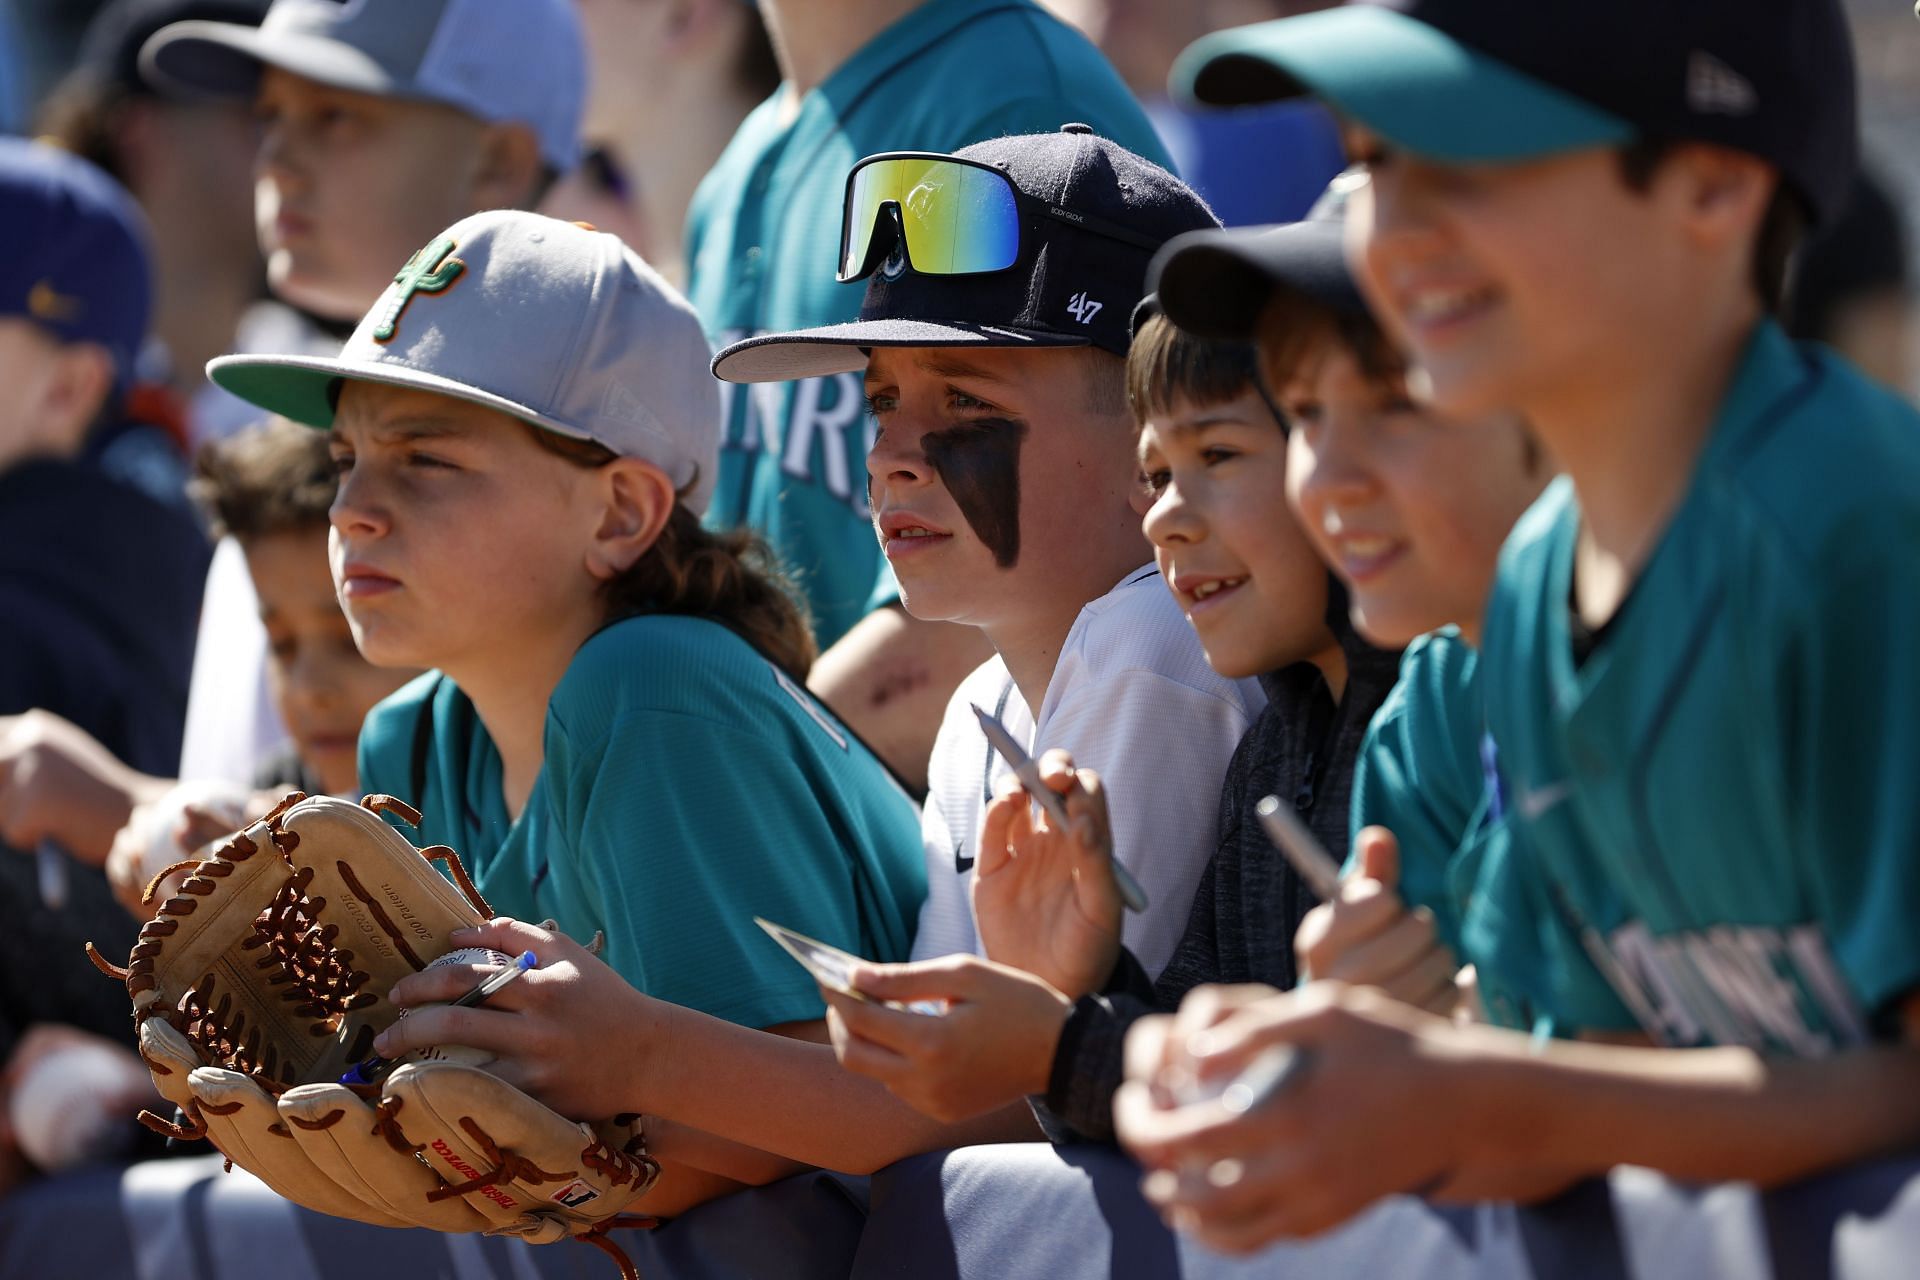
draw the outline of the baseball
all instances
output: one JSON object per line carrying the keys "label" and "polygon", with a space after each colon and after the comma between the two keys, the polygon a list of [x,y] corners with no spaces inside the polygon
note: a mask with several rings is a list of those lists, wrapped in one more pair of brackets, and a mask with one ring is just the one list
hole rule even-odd
{"label": "baseball", "polygon": [[[495,1060],[493,1054],[461,1045],[437,1045],[410,1052],[396,1060],[396,1065],[415,1062],[445,1062],[483,1069]],[[428,964],[428,969],[452,966],[486,966],[497,970],[512,966],[514,958],[502,952],[483,947],[467,947],[448,952]],[[400,1011],[403,1019],[414,1010],[439,1007],[435,1004],[426,1004]]]}
{"label": "baseball", "polygon": [[75,1036],[72,1042],[37,1057],[14,1083],[7,1103],[16,1141],[21,1151],[43,1170],[53,1172],[121,1155],[131,1144],[134,1132],[126,1122],[132,1107],[147,1095],[150,1085],[146,1070],[126,1051],[108,1043]]}

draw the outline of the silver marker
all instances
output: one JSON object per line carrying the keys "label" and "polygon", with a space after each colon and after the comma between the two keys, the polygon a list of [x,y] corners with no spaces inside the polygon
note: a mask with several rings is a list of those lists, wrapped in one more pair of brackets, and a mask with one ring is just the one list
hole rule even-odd
{"label": "silver marker", "polygon": [[[1044,784],[1037,765],[998,719],[975,704],[970,704],[989,743],[1011,768],[1028,794],[1046,813],[1056,827],[1063,832],[1069,829],[1070,823],[1062,797]],[[1149,899],[1142,886],[1117,858],[1109,859],[1120,895],[1125,906],[1136,913],[1143,913],[1148,909]]]}
{"label": "silver marker", "polygon": [[1220,1095],[1220,1104],[1234,1114],[1244,1114],[1258,1109],[1284,1089],[1306,1064],[1308,1056],[1305,1051],[1286,1045],[1274,1045],[1263,1051],[1227,1085]]}
{"label": "silver marker", "polygon": [[1270,840],[1286,859],[1311,891],[1323,901],[1333,900],[1338,894],[1341,877],[1339,865],[1313,834],[1278,797],[1270,795],[1257,802],[1255,812]]}

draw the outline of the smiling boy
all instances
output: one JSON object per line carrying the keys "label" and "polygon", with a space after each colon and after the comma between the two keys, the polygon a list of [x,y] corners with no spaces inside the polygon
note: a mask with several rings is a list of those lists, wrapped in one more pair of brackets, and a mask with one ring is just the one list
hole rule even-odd
{"label": "smiling boy", "polygon": [[[1516,407],[1567,472],[1520,524],[1505,552],[1484,628],[1486,694],[1508,821],[1554,920],[1580,946],[1554,954],[1546,1007],[1559,1026],[1660,1047],[1553,1045],[1538,1053],[1508,1032],[1463,1028],[1327,983],[1228,1017],[1210,1032],[1206,1067],[1217,1070],[1276,1040],[1312,1045],[1316,1067],[1287,1095],[1235,1125],[1218,1108],[1158,1108],[1146,1081],[1182,1048],[1195,1020],[1143,1035],[1117,1118],[1133,1150],[1158,1170],[1149,1189],[1177,1220],[1229,1248],[1326,1228],[1382,1194],[1419,1186],[1447,1196],[1531,1195],[1625,1161],[1688,1178],[1778,1183],[1920,1137],[1920,949],[1910,924],[1920,903],[1920,817],[1903,772],[1920,748],[1920,694],[1909,652],[1920,586],[1910,549],[1920,535],[1920,420],[1838,361],[1793,347],[1769,318],[1800,223],[1833,215],[1856,154],[1852,61],[1844,15],[1833,0],[1793,0],[1756,22],[1748,5],[1503,5],[1480,0],[1419,0],[1397,13],[1369,4],[1224,34],[1193,50],[1183,67],[1202,96],[1243,100],[1311,89],[1357,122],[1350,141],[1373,175],[1353,246],[1369,296],[1412,353],[1435,403],[1454,412]],[[1178,1179],[1175,1165],[1245,1158],[1235,1179]]]}
{"label": "smiling boy", "polygon": [[[1456,1004],[1456,955],[1471,962],[1511,904],[1476,890],[1477,872],[1508,849],[1487,796],[1492,754],[1475,654],[1501,543],[1550,478],[1551,466],[1519,418],[1506,412],[1460,421],[1427,411],[1408,395],[1406,362],[1367,311],[1343,256],[1340,225],[1310,222],[1268,233],[1230,231],[1189,236],[1170,247],[1159,269],[1162,300],[1176,321],[1210,338],[1259,340],[1264,376],[1291,425],[1286,490],[1306,535],[1345,582],[1355,625],[1376,644],[1407,647],[1398,682],[1368,730],[1353,777],[1353,852],[1337,899],[1308,913],[1295,939],[1302,974],[1380,988],[1408,1003],[1450,1012]],[[1524,995],[1486,981],[1477,992],[1490,1016],[1509,1025],[1525,1019]],[[1299,281],[1345,283],[1333,307],[1319,305],[1299,288]],[[1348,198],[1368,180],[1351,173],[1335,185]]]}

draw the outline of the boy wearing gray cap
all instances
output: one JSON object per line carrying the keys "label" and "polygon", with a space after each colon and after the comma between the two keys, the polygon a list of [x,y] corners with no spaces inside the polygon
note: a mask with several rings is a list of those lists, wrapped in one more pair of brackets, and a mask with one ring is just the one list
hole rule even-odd
{"label": "boy wearing gray cap", "polygon": [[[820,992],[752,924],[763,914],[850,949],[904,956],[924,887],[912,804],[863,746],[801,688],[813,646],[801,612],[766,573],[750,535],[706,533],[699,522],[714,465],[716,396],[701,328],[688,303],[616,237],[527,212],[493,211],[461,220],[414,254],[336,357],[232,356],[209,366],[215,382],[261,407],[328,431],[341,485],[331,513],[333,577],[361,653],[375,665],[435,668],[371,711],[359,743],[361,785],[405,798],[422,812],[418,840],[453,845],[496,910],[582,938],[605,932],[605,959],[625,982],[661,1002],[742,1028],[822,1036]],[[571,982],[552,936],[539,929],[544,968],[521,986]],[[661,1212],[697,1193],[674,1171],[641,1208]]]}
{"label": "boy wearing gray cap", "polygon": [[154,34],[141,53],[142,73],[162,89],[186,95],[254,101],[264,128],[257,157],[256,228],[273,290],[287,301],[331,321],[352,321],[381,293],[395,265],[453,220],[485,208],[531,208],[554,177],[574,167],[587,72],[578,18],[568,0],[370,0],[277,0],[259,26],[201,20],[174,23]]}

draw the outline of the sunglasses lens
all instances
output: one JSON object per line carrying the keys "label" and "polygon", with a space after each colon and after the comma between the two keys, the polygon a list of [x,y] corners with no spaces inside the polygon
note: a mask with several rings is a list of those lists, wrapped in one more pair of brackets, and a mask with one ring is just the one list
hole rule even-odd
{"label": "sunglasses lens", "polygon": [[881,226],[882,210],[891,205],[897,210],[913,270],[929,275],[966,274],[1001,270],[1012,266],[1019,253],[1019,216],[1013,191],[1006,177],[992,171],[943,159],[899,158],[872,161],[854,172],[846,204],[839,279],[852,281],[870,270],[874,238]]}

